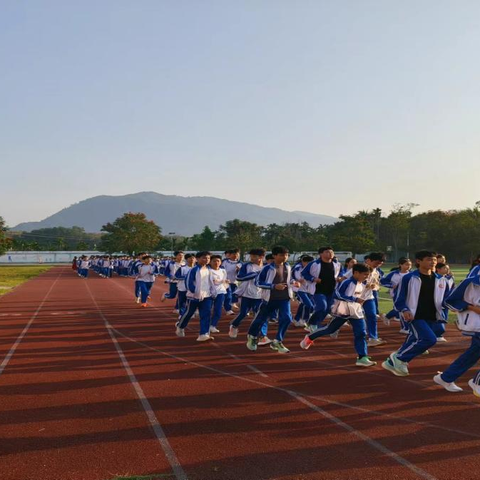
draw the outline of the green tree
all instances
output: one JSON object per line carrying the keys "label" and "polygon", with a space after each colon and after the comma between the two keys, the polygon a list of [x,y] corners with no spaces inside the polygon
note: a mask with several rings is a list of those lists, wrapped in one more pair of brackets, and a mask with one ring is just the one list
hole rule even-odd
{"label": "green tree", "polygon": [[248,249],[258,247],[262,245],[262,235],[263,227],[257,225],[251,222],[235,219],[227,221],[224,225],[220,225],[219,232],[219,237],[224,239],[227,248],[234,248],[236,247],[240,249],[242,253],[245,253]]}
{"label": "green tree", "polygon": [[8,229],[4,220],[3,217],[0,217],[0,255],[3,255],[7,250],[11,248],[12,243],[11,239],[7,237],[6,233]]}
{"label": "green tree", "polygon": [[152,251],[159,245],[161,238],[161,228],[152,221],[147,219],[144,213],[133,213],[129,212],[118,218],[112,223],[108,223],[102,227],[102,231],[107,233],[101,237],[101,249],[110,253],[117,252],[127,252],[130,254],[141,251]]}
{"label": "green tree", "polygon": [[360,211],[359,215],[350,216],[342,215],[338,218],[342,221],[334,223],[329,230],[329,240],[336,250],[341,250],[352,251],[354,254],[367,252],[374,249],[376,245],[375,233],[369,220]]}
{"label": "green tree", "polygon": [[206,225],[200,234],[196,234],[191,237],[189,241],[189,247],[194,250],[217,250],[217,238],[216,232],[213,231]]}

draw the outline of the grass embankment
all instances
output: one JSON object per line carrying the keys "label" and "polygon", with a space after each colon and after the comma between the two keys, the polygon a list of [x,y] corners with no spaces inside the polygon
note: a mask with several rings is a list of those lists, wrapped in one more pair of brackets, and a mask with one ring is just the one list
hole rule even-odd
{"label": "grass embankment", "polygon": [[52,266],[40,265],[29,266],[0,266],[0,296],[10,291],[15,287],[40,274],[52,268]]}

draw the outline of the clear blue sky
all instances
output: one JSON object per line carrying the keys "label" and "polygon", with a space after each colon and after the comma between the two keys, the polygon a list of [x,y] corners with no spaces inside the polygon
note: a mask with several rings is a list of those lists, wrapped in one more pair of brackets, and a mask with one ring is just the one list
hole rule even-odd
{"label": "clear blue sky", "polygon": [[39,220],[77,201],[100,194],[124,194],[147,190],[168,194],[213,196],[288,209],[336,215],[379,207],[388,211],[393,203],[416,202],[421,210],[471,207],[480,197],[478,174],[480,170],[480,2],[476,0],[339,1],[305,0],[100,0],[67,1],[63,0],[3,0],[0,5],[0,213],[12,226],[21,221]]}

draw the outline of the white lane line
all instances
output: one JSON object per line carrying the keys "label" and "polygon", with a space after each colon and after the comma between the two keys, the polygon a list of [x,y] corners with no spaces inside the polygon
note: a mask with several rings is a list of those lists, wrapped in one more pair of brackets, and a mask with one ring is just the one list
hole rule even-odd
{"label": "white lane line", "polygon": [[246,364],[243,359],[229,352],[224,351],[219,345],[215,343],[210,344],[218,348],[225,354],[231,357],[231,358],[241,362],[244,366],[248,368],[255,373],[265,378],[270,378],[269,376],[254,366],[249,364]]}
{"label": "white lane line", "polygon": [[52,290],[60,278],[63,272],[63,268],[55,281],[54,281],[45,295],[42,301],[37,309],[12,346],[4,359],[0,365],[0,376],[2,374],[16,350],[28,331],[31,325],[38,315]]}
{"label": "white lane line", "polygon": [[161,446],[177,480],[189,480],[167,438],[165,433],[149,401],[139,383],[129,364],[117,339],[113,333],[115,330],[108,321],[99,306],[90,289],[86,283],[85,284],[92,300],[98,311],[112,340],[129,379],[138,397],[153,430]]}
{"label": "white lane line", "polygon": [[372,447],[376,449],[412,471],[421,477],[430,480],[436,480],[436,478],[424,470],[418,467],[403,457],[390,450],[382,444],[362,433],[343,421],[327,412],[300,395],[296,392],[290,390],[286,390],[287,393],[297,400],[349,432],[365,442]]}
{"label": "white lane line", "polygon": [[[340,427],[366,441],[368,445],[384,454],[387,454],[393,460],[417,474],[428,480],[437,480],[436,478],[399,455],[341,420],[313,404],[316,411],[335,423]],[[227,376],[286,393],[300,401],[300,397],[307,402],[301,402],[306,405],[310,404],[303,394],[287,389],[249,378],[227,372],[211,367],[167,353],[131,338],[116,329],[111,327],[116,333],[125,338],[138,344],[181,362],[193,365]],[[308,397],[335,405],[339,403],[318,397],[308,396]],[[341,404],[348,408],[354,408],[347,404]],[[410,423],[418,423],[414,421]]]}

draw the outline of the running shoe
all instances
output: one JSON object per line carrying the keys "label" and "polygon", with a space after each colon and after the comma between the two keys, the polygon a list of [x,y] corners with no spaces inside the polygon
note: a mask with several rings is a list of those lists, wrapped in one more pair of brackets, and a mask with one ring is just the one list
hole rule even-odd
{"label": "running shoe", "polygon": [[455,384],[454,382],[446,382],[442,379],[441,374],[443,372],[439,372],[438,374],[433,377],[433,381],[437,384],[441,386],[450,392],[454,392],[454,393],[463,391],[463,389]]}

